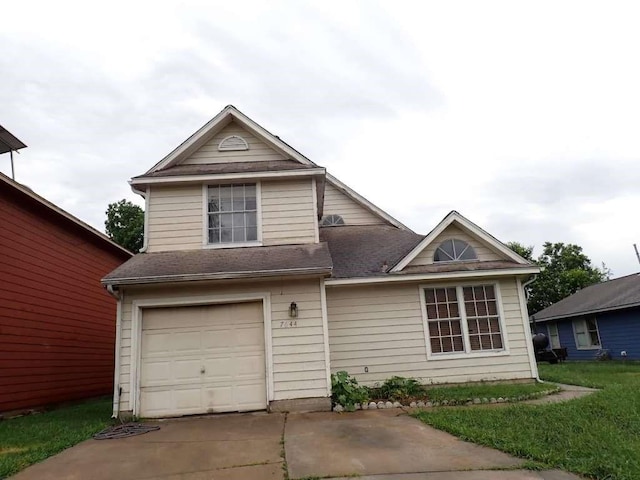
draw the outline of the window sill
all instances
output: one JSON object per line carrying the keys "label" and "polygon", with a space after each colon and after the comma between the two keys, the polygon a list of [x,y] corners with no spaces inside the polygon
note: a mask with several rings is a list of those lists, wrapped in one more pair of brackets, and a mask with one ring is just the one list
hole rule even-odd
{"label": "window sill", "polygon": [[213,244],[204,244],[202,248],[209,249],[222,249],[250,247],[255,247],[263,245],[261,241],[254,241],[252,242],[225,243]]}
{"label": "window sill", "polygon": [[511,353],[507,350],[501,350],[497,351],[494,350],[490,351],[477,351],[469,352],[441,353],[434,354],[430,353],[427,353],[427,360],[430,361],[449,360],[474,358],[507,356]]}

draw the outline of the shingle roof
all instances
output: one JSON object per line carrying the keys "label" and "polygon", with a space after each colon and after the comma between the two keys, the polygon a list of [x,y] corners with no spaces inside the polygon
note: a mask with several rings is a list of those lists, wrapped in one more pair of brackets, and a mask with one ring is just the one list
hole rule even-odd
{"label": "shingle roof", "polygon": [[183,175],[227,174],[228,173],[249,173],[275,171],[300,170],[320,168],[314,165],[305,165],[293,160],[276,160],[274,161],[234,162],[230,163],[190,165],[179,165],[167,168],[150,173],[133,177],[134,179],[164,177],[169,177]]}
{"label": "shingle roof", "polygon": [[[346,226],[324,227],[320,229],[320,240],[328,242],[333,264],[333,271],[332,278],[364,277],[382,275],[386,275],[386,270],[394,265],[415,247],[424,237],[413,232],[399,229],[395,227],[383,225],[373,226]],[[388,268],[383,268],[385,264]]]}
{"label": "shingle roof", "polygon": [[640,273],[630,275],[589,286],[531,316],[537,321],[545,321],[611,310],[615,310],[640,305]]}
{"label": "shingle roof", "polygon": [[210,249],[148,253],[138,254],[104,277],[102,283],[119,285],[176,281],[245,278],[308,274],[330,275],[332,267],[332,261],[326,243],[315,244],[217,249]]}

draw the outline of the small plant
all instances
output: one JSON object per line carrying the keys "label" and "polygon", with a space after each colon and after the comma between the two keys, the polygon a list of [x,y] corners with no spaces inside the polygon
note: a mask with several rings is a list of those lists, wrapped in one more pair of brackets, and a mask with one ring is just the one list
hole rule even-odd
{"label": "small plant", "polygon": [[369,400],[369,390],[367,387],[358,385],[357,380],[349,375],[346,371],[340,371],[331,375],[332,391],[332,399],[333,403],[342,405],[346,410],[351,411],[355,410],[355,404],[358,403],[362,404]]}
{"label": "small plant", "polygon": [[414,378],[408,378],[397,376],[393,376],[384,382],[378,389],[379,396],[395,401],[401,401],[410,398],[424,395],[424,387],[419,381]]}

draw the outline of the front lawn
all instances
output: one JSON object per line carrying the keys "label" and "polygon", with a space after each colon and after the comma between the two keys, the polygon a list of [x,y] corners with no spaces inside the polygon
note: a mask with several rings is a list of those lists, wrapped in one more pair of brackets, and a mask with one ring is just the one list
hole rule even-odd
{"label": "front lawn", "polygon": [[5,478],[31,465],[89,438],[94,434],[111,424],[111,399],[100,399],[54,410],[44,413],[31,415],[0,421],[0,478]]}
{"label": "front lawn", "polygon": [[540,376],[545,380],[602,388],[600,392],[578,399],[563,403],[546,405],[530,405],[516,404],[494,409],[462,408],[454,409],[433,409],[420,412],[415,415],[426,423],[470,441],[495,448],[532,461],[532,465],[554,468],[560,468],[593,478],[607,480],[640,479],[640,363],[623,364],[619,362],[568,362],[556,365],[540,365]]}

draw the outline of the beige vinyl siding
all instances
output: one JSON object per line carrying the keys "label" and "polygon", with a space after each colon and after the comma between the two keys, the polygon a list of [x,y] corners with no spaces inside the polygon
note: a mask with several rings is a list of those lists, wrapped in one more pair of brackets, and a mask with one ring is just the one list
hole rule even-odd
{"label": "beige vinyl siding", "polygon": [[[232,122],[223,129],[189,157],[180,164],[209,164],[248,161],[262,161],[285,160],[285,156],[269,147],[266,143],[257,138],[246,130]],[[237,135],[243,138],[249,144],[249,149],[242,151],[218,151],[218,145],[222,140],[231,135]]]}
{"label": "beige vinyl siding", "polygon": [[[523,321],[515,279],[499,281],[503,304],[509,355],[479,357],[471,354],[466,358],[427,360],[424,329],[419,294],[419,286],[415,284],[364,286],[359,287],[337,286],[327,288],[328,318],[331,372],[346,370],[361,382],[371,385],[376,382],[381,382],[394,375],[416,378],[425,383],[445,383],[534,378],[529,361]],[[477,283],[494,283],[489,280],[481,280]]]}
{"label": "beige vinyl siding", "polygon": [[347,225],[379,225],[387,223],[331,184],[327,181],[325,187],[323,215],[327,215],[336,214],[341,216]]}
{"label": "beige vinyl siding", "polygon": [[315,192],[312,187],[312,179],[299,179],[287,181],[265,181],[261,182],[262,200],[262,235],[263,245],[293,244],[312,243],[316,242],[317,234],[317,214],[314,207],[314,200]]}
{"label": "beige vinyl siding", "polygon": [[482,261],[491,261],[504,260],[505,258],[491,249],[483,242],[475,237],[470,235],[459,228],[455,226],[448,226],[441,234],[437,236],[431,244],[427,245],[425,249],[415,258],[409,264],[409,266],[425,265],[432,264],[435,251],[438,246],[444,241],[448,239],[454,238],[462,240],[466,242],[473,247],[479,260]]}
{"label": "beige vinyl siding", "polygon": [[[327,397],[328,391],[325,358],[320,289],[320,281],[316,279],[291,281],[238,283],[233,285],[213,284],[206,286],[143,287],[127,288],[124,292],[122,312],[122,326],[119,386],[122,390],[120,405],[120,412],[130,411],[131,340],[132,306],[134,300],[141,300],[175,298],[186,299],[207,295],[225,296],[239,294],[270,293],[271,313],[271,327],[273,360],[274,400],[319,397]],[[288,314],[290,303],[295,301],[298,308],[297,327],[284,327],[282,323],[292,321]]]}
{"label": "beige vinyl siding", "polygon": [[203,191],[201,185],[190,185],[188,186],[152,187],[150,193],[148,211],[148,252],[154,252],[172,250],[179,250],[198,249],[202,248],[203,236]]}

